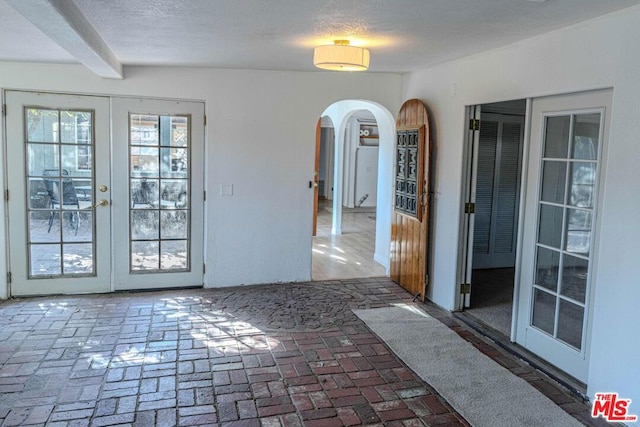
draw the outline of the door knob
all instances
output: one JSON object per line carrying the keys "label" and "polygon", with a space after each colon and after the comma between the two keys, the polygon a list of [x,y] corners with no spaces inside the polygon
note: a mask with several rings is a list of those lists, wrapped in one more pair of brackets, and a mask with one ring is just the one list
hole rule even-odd
{"label": "door knob", "polygon": [[99,206],[107,206],[109,204],[108,200],[104,199],[101,199],[97,204],[93,206],[93,208],[97,208]]}

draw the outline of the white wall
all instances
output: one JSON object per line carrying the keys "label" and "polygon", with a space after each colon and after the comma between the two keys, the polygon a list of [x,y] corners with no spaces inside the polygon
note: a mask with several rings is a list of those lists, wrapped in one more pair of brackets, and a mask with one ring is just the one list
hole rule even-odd
{"label": "white wall", "polygon": [[377,179],[378,147],[369,146],[365,147],[360,145],[360,123],[357,117],[351,116],[348,121],[345,133],[344,165],[343,206],[349,208],[354,208],[364,194],[369,194],[369,196],[361,206],[376,207],[377,193]]}
{"label": "white wall", "polygon": [[[205,100],[209,125],[206,130],[206,186],[208,190],[206,221],[206,286],[212,287],[275,282],[304,281],[311,279],[311,262],[313,190],[308,188],[308,182],[313,179],[316,122],[328,105],[343,99],[365,99],[374,101],[395,112],[400,106],[401,76],[392,74],[370,73],[295,72],[228,70],[198,68],[169,68],[125,67],[125,80],[107,80],[99,78],[80,66],[10,63],[0,63],[0,88],[90,93]],[[219,184],[234,184],[232,197],[219,197]],[[2,245],[0,251],[0,278],[5,278],[6,247]],[[0,297],[7,297],[4,280],[0,280]],[[0,237],[5,235],[5,223],[0,224]],[[5,210],[4,201],[0,201],[0,208]]]}
{"label": "white wall", "polygon": [[329,200],[333,200],[334,172],[333,166],[335,155],[335,133],[333,127],[329,127],[327,128],[323,128],[326,138],[324,148],[326,159],[324,172],[325,186],[325,197]]}
{"label": "white wall", "polygon": [[342,203],[343,207],[352,208],[354,207],[355,190],[355,182],[356,178],[355,173],[356,151],[359,140],[359,125],[357,119],[353,116],[348,119],[345,131],[344,140],[344,164],[343,187],[343,194]]}
{"label": "white wall", "polygon": [[462,159],[466,105],[480,104],[498,101],[613,87],[613,108],[608,157],[604,177],[604,208],[600,214],[601,230],[595,265],[595,300],[588,393],[615,391],[625,398],[633,399],[632,412],[640,415],[640,332],[637,308],[640,297],[640,199],[637,188],[640,178],[640,142],[638,127],[640,120],[640,57],[637,46],[640,35],[640,7],[634,7],[504,48],[450,62],[408,75],[403,79],[403,99],[420,98],[429,106],[434,134],[436,163],[433,254],[433,285],[429,291],[429,298],[447,309],[455,309],[456,275],[461,198]]}
{"label": "white wall", "polygon": [[378,158],[379,150],[377,146],[361,146],[356,148],[355,163],[355,181],[354,202],[356,206],[365,195],[366,199],[358,206],[365,207],[375,207],[377,199],[377,184]]}
{"label": "white wall", "polygon": [[327,145],[328,137],[328,128],[322,127],[321,129],[320,146],[321,144],[318,169],[318,178],[319,182],[322,182],[324,186],[321,190],[319,195],[326,197],[327,185],[327,173],[328,143]]}
{"label": "white wall", "polygon": [[[360,125],[359,120],[353,116],[348,119],[347,126],[345,132],[344,166],[343,199],[343,206],[349,208],[354,208],[362,196],[366,193],[370,195],[362,205],[372,207],[376,206],[377,188],[377,177],[378,147],[364,147],[360,146]],[[364,168],[358,171],[358,167]],[[371,151],[375,151],[374,155]]]}

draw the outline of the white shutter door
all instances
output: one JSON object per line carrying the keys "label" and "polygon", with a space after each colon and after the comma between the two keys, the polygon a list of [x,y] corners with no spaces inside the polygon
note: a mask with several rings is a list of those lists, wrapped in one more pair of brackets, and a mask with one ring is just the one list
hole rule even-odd
{"label": "white shutter door", "polygon": [[474,265],[476,254],[488,254],[490,246],[491,222],[491,217],[493,201],[494,182],[496,149],[498,137],[498,121],[486,120],[483,115],[480,132],[478,156],[476,190],[475,211],[474,246]]}
{"label": "white shutter door", "polygon": [[474,268],[483,269],[513,267],[515,260],[515,241],[517,222],[519,189],[520,183],[520,158],[523,134],[523,117],[493,114],[482,114],[480,137],[480,147],[478,155],[478,172],[476,192],[476,205],[475,216],[476,228],[474,234]]}

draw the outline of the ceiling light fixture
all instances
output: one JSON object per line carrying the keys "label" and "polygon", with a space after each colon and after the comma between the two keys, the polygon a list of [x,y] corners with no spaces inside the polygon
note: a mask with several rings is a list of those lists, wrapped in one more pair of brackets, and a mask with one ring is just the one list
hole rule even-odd
{"label": "ceiling light fixture", "polygon": [[338,71],[364,71],[368,69],[370,60],[370,54],[368,49],[355,46],[351,46],[349,40],[336,40],[333,45],[327,45],[319,46],[314,49],[314,55],[313,62],[315,66],[322,69]]}

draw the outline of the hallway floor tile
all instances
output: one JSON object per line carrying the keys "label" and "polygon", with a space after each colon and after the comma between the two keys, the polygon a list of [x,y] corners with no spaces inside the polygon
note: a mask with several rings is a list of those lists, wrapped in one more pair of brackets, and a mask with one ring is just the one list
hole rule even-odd
{"label": "hallway floor tile", "polygon": [[[469,425],[435,390],[410,371],[350,310],[354,308],[364,309],[411,301],[411,295],[385,278],[225,288],[118,293],[104,295],[58,296],[8,300],[0,303],[0,426],[36,425],[59,426],[174,426],[330,426],[373,425],[396,426]],[[587,425],[597,425],[588,416],[587,406],[536,371],[482,339],[447,314],[431,305],[424,306],[438,318],[515,374],[528,379],[566,411]]]}

